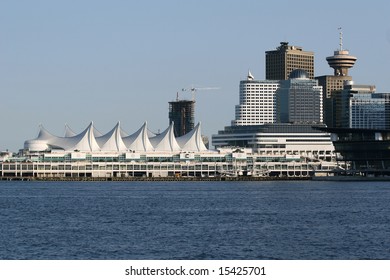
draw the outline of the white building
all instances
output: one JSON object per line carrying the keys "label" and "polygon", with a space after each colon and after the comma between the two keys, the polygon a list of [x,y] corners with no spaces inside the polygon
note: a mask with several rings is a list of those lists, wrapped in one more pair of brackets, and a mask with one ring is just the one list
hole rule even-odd
{"label": "white building", "polygon": [[279,86],[279,81],[263,81],[255,80],[249,70],[247,79],[240,82],[239,97],[239,105],[236,105],[235,110],[235,120],[232,121],[232,126],[236,126],[257,125],[276,122],[276,98],[275,93]]}
{"label": "white building", "polygon": [[[334,147],[329,133],[321,131],[308,124],[294,124],[280,123],[278,124],[269,124],[253,126],[233,126],[225,127],[224,131],[219,131],[217,135],[212,135],[212,143],[216,148],[231,147],[241,147],[252,148],[253,152],[260,157],[264,157],[269,161],[294,160],[303,159],[310,161],[325,161],[330,162],[335,160]],[[324,127],[324,125],[318,125],[318,127]]]}

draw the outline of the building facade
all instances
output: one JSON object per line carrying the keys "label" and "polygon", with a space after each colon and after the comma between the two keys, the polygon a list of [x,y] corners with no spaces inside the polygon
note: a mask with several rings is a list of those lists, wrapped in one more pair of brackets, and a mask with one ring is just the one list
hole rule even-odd
{"label": "building facade", "polygon": [[314,78],[314,53],[309,51],[304,51],[301,47],[288,45],[288,42],[281,42],[279,47],[275,50],[270,51],[266,51],[266,80],[287,80],[291,72],[296,69],[303,69],[309,74],[309,78],[312,79]]}
{"label": "building facade", "polygon": [[390,94],[380,93],[369,94],[361,93],[352,93],[349,98],[349,128],[381,129],[390,129],[390,113],[389,109],[390,105]]}
{"label": "building facade", "polygon": [[375,95],[375,85],[356,85],[351,81],[344,84],[344,89],[339,92],[335,92],[332,97],[334,112],[334,124],[330,127],[351,128],[380,128],[384,129],[385,117],[385,105],[386,99],[384,95]]}
{"label": "building facade", "polygon": [[233,126],[256,125],[276,122],[276,98],[275,93],[279,86],[278,81],[263,81],[255,80],[251,73],[249,72],[246,80],[240,81],[239,96],[239,105],[236,105],[235,110],[235,120],[231,121]]}
{"label": "building facade", "polygon": [[182,136],[188,133],[194,129],[195,123],[195,100],[177,100],[175,101],[169,102],[169,124],[173,123],[175,124],[174,129],[174,133],[176,137]]}
{"label": "building facade", "polygon": [[280,81],[280,87],[277,92],[278,122],[285,123],[323,123],[322,87],[318,85],[318,81],[309,78],[307,72],[301,69],[296,69],[290,73],[290,78],[284,81]]}
{"label": "building facade", "polygon": [[324,123],[329,127],[335,127],[335,121],[334,117],[336,108],[334,106],[334,98],[337,98],[343,88],[344,83],[352,81],[352,76],[339,76],[325,75],[314,78],[318,81],[318,86],[322,86],[323,90],[323,115]]}
{"label": "building facade", "polygon": [[331,132],[336,154],[336,159],[339,165],[345,167],[335,170],[335,173],[339,175],[379,177],[380,176],[390,176],[390,130],[359,128],[324,128],[321,130]]}

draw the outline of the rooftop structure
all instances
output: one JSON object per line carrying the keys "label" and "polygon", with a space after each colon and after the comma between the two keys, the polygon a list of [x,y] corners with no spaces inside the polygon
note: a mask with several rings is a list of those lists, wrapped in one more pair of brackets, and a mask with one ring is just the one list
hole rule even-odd
{"label": "rooftop structure", "polygon": [[71,151],[104,153],[105,152],[178,152],[182,151],[193,152],[206,151],[207,149],[202,141],[200,129],[200,123],[190,132],[180,137],[174,137],[174,124],[172,123],[165,131],[160,134],[153,134],[147,128],[147,122],[136,132],[130,135],[124,132],[120,127],[120,122],[110,131],[103,135],[96,130],[92,122],[83,132],[77,134],[71,133],[68,127],[64,137],[54,136],[41,126],[38,136],[34,139],[25,141],[24,145],[24,149],[31,152],[60,151]]}
{"label": "rooftop structure", "polygon": [[353,67],[357,59],[356,57],[349,55],[349,51],[347,50],[343,50],[343,35],[341,29],[342,28],[339,28],[340,32],[340,38],[339,49],[334,52],[334,55],[326,58],[330,67],[334,69],[334,75],[337,76],[348,76],[348,70],[349,68]]}

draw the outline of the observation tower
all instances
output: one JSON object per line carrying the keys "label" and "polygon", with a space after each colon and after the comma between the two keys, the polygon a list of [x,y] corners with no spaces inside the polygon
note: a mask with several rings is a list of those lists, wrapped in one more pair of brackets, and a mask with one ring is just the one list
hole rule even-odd
{"label": "observation tower", "polygon": [[334,51],[334,55],[326,58],[327,61],[330,67],[334,69],[334,75],[337,76],[348,76],[348,69],[353,67],[357,59],[356,57],[352,56],[349,55],[349,51],[347,50],[343,50],[343,34],[341,28],[339,28],[340,32],[340,41],[339,46],[340,46],[339,50]]}

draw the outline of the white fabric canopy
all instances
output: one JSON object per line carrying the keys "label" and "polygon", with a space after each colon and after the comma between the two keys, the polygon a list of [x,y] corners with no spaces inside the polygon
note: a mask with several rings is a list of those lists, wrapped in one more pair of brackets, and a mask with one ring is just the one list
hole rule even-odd
{"label": "white fabric canopy", "polygon": [[174,126],[173,122],[164,132],[156,135],[147,129],[147,122],[145,122],[141,128],[133,134],[129,135],[122,130],[119,121],[114,128],[107,133],[103,135],[95,129],[92,121],[85,130],[78,134],[74,132],[66,124],[65,131],[65,137],[59,137],[54,135],[49,132],[41,125],[38,135],[35,139],[25,141],[24,148],[33,151],[45,151],[55,149],[67,151],[118,152],[134,151],[139,152],[198,152],[207,150],[202,140],[200,128],[200,123],[190,132],[183,136],[176,138],[174,135]]}

